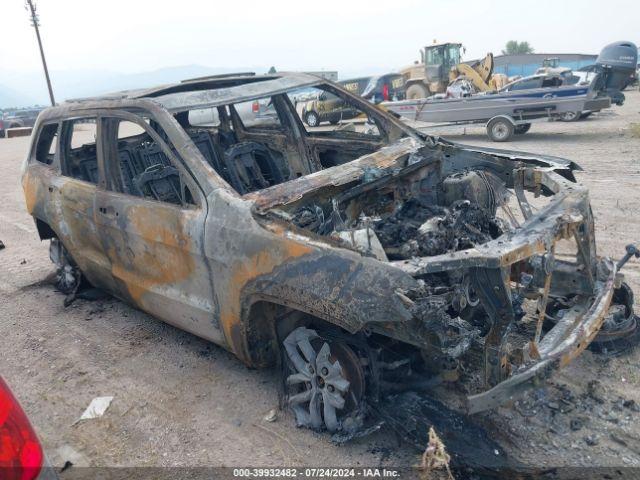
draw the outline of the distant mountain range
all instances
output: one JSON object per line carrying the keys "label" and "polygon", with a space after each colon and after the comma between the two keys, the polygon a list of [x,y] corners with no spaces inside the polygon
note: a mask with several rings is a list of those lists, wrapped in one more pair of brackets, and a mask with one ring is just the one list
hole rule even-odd
{"label": "distant mountain range", "polygon": [[0,109],[15,106],[26,106],[33,105],[38,103],[34,98],[24,94],[9,87],[0,84]]}
{"label": "distant mountain range", "polygon": [[[50,73],[56,102],[60,102],[66,99],[93,96],[116,91],[164,84],[201,76],[220,74],[242,71],[255,71],[250,68],[238,68],[228,69],[214,68],[197,65],[169,67],[147,72],[131,74],[125,74],[104,70],[92,70],[54,71]],[[16,72],[0,68],[0,108],[32,106],[38,104],[45,105],[49,104],[49,99],[44,76],[42,72]],[[256,73],[262,73],[267,70],[260,70]]]}
{"label": "distant mountain range", "polygon": [[[202,76],[251,71],[261,74],[268,72],[269,66],[221,68],[217,68],[198,65],[187,65],[183,66],[168,67],[146,72],[126,74],[105,70],[67,70],[50,72],[56,102],[61,102],[66,99],[88,97],[123,90],[154,86]],[[21,107],[50,104],[43,71],[21,72],[0,68],[0,108]],[[341,79],[389,72],[384,67],[377,66],[367,69],[362,69],[340,73]]]}

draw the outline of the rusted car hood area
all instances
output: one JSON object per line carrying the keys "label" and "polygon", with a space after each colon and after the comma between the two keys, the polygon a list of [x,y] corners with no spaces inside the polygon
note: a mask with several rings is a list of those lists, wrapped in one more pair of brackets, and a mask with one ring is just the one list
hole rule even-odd
{"label": "rusted car hood area", "polygon": [[[468,399],[467,411],[476,413],[506,402],[568,362],[587,347],[605,321],[616,282],[620,283],[614,263],[596,256],[588,192],[573,180],[573,162],[510,152],[464,148],[442,141],[430,146],[410,137],[357,160],[245,196],[253,201],[257,217],[284,223],[289,229],[329,248],[349,249],[392,266],[416,279],[413,287],[388,292],[410,312],[413,319],[388,326],[371,324],[370,328],[420,348],[426,357],[465,362],[466,355],[475,348],[484,351],[484,360],[474,364],[482,387]],[[555,257],[564,244],[571,245],[561,259]]]}

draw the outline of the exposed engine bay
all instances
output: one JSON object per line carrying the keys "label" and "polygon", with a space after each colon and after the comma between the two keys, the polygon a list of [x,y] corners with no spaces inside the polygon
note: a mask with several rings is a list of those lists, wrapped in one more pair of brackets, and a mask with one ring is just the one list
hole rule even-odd
{"label": "exposed engine bay", "polygon": [[[333,235],[353,245],[362,253],[384,260],[398,260],[437,255],[466,249],[498,237],[504,233],[508,227],[495,216],[498,205],[503,203],[508,195],[506,189],[495,175],[479,170],[470,170],[448,176],[434,190],[398,198],[399,192],[379,181],[383,188],[376,190],[368,188],[354,187],[333,199],[331,205],[324,208],[318,204],[304,205],[295,211],[291,220],[295,225],[321,235]],[[375,176],[382,174],[375,170],[364,173],[374,177],[369,183],[376,183]]]}
{"label": "exposed engine bay", "polygon": [[[611,262],[595,257],[592,222],[586,192],[574,187],[572,170],[555,165],[542,168],[506,159],[491,158],[491,162],[459,162],[455,167],[428,151],[425,157],[415,152],[386,168],[364,165],[357,181],[332,178],[332,183],[298,196],[293,202],[281,202],[286,195],[278,196],[280,204],[268,211],[306,233],[402,269],[416,279],[412,288],[390,288],[389,295],[409,312],[406,321],[368,324],[364,341],[352,347],[356,356],[369,357],[363,364],[378,363],[372,371],[357,376],[376,375],[376,379],[366,381],[399,391],[402,385],[432,386],[434,381],[456,381],[465,376],[466,390],[472,393],[467,408],[469,412],[481,411],[512,397],[525,384],[548,376],[557,356],[585,348],[587,344],[572,337],[578,317],[589,325],[581,334],[592,339],[601,327],[613,338],[637,329],[632,304],[621,292],[622,281]],[[605,291],[617,284],[611,308]],[[600,311],[588,306],[592,302],[597,303]]]}
{"label": "exposed engine bay", "polygon": [[[345,190],[323,205],[316,203],[306,204],[294,210],[290,221],[298,227],[326,236],[361,253],[385,262],[407,260],[420,257],[430,257],[473,248],[497,238],[513,227],[496,215],[500,205],[504,205],[510,194],[501,180],[494,174],[478,168],[450,174],[430,188],[424,188],[425,183],[433,181],[433,175],[417,169],[419,164],[414,157],[405,168],[409,171],[403,179],[374,168],[365,171],[362,183]],[[440,363],[450,366],[452,360],[460,358],[490,327],[489,321],[478,306],[479,301],[470,284],[470,277],[462,272],[451,272],[444,274],[422,275],[416,287],[403,293],[397,292],[409,306],[413,316],[423,324],[429,345],[438,347]]]}

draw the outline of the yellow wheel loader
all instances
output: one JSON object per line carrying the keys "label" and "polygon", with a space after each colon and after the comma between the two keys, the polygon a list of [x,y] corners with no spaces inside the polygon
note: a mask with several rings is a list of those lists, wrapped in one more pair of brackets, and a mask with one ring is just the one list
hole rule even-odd
{"label": "yellow wheel loader", "polygon": [[486,91],[500,88],[506,81],[506,75],[493,75],[494,60],[492,53],[488,53],[484,59],[471,64],[461,63],[461,49],[465,51],[461,43],[435,43],[420,50],[421,60],[412,65],[401,70],[400,73],[404,75],[406,80],[406,99],[425,98],[436,93],[445,93],[449,84],[458,79],[463,78],[472,84],[476,91]]}

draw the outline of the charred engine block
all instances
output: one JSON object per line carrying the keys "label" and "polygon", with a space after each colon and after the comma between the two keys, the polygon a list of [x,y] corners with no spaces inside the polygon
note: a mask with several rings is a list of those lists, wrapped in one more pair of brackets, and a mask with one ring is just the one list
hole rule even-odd
{"label": "charred engine block", "polygon": [[[330,205],[308,203],[294,211],[290,220],[299,227],[338,239],[363,254],[382,260],[408,260],[414,257],[429,257],[467,249],[487,242],[500,236],[509,228],[496,214],[498,208],[507,198],[508,192],[502,181],[493,174],[480,170],[469,170],[452,174],[433,184],[425,194],[398,195],[402,189],[394,185],[393,195],[389,194],[389,188],[362,192],[352,195],[347,191],[332,199]],[[448,358],[458,358],[468,350],[472,342],[488,332],[487,317],[471,287],[468,276],[463,271],[418,279],[419,288],[406,293],[405,298],[415,319],[423,324],[422,329],[437,349]],[[365,182],[380,182],[379,175]]]}
{"label": "charred engine block", "polygon": [[389,259],[408,259],[414,257],[439,255],[449,252],[463,250],[496,238],[504,233],[505,226],[495,216],[497,208],[506,198],[506,189],[498,179],[490,174],[475,170],[452,174],[444,179],[437,187],[436,203],[432,198],[418,196],[410,198],[400,205],[390,216],[370,222]]}

